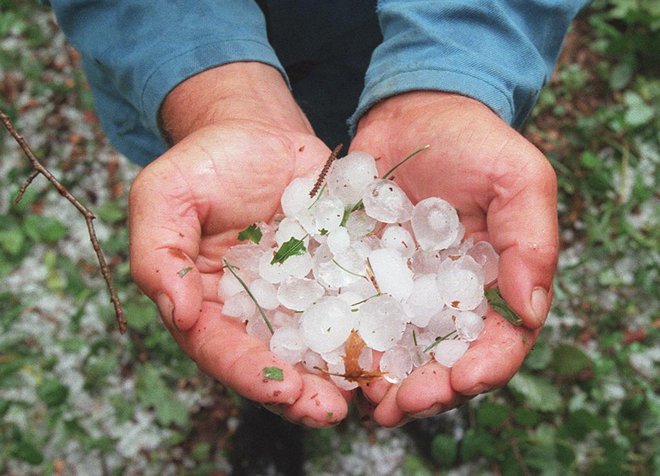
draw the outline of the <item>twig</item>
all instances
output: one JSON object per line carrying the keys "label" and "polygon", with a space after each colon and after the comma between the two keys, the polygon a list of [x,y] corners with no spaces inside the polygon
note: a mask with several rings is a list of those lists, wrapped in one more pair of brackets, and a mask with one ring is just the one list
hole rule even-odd
{"label": "twig", "polygon": [[318,177],[312,189],[309,194],[312,199],[315,196],[321,187],[328,172],[334,161],[341,150],[344,144],[338,144],[331,153],[327,160]]}
{"label": "twig", "polygon": [[31,163],[33,169],[28,177],[21,186],[13,203],[19,203],[28,187],[39,174],[43,175],[65,199],[69,201],[83,216],[87,226],[89,237],[97,257],[102,275],[109,291],[114,308],[120,333],[125,333],[127,325],[122,307],[113,284],[112,276],[98,241],[93,223],[95,216],[92,212],[78,201],[53,175],[36,157],[29,146],[26,140],[18,133],[7,115],[0,109],[0,119],[10,134],[15,140]]}

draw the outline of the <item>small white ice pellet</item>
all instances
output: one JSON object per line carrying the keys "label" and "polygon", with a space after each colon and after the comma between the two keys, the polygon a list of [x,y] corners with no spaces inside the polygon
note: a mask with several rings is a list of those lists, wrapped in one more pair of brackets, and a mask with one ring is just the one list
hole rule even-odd
{"label": "small white ice pellet", "polygon": [[456,339],[447,339],[438,343],[433,350],[434,359],[439,363],[450,368],[463,356],[469,347],[469,343]]}
{"label": "small white ice pellet", "polygon": [[389,294],[396,299],[403,300],[407,298],[411,293],[413,289],[413,276],[412,272],[408,267],[404,258],[395,250],[388,248],[382,248],[371,251],[368,259],[381,292]]}
{"label": "small white ice pellet", "polygon": [[485,325],[482,317],[475,313],[470,311],[462,311],[457,313],[455,323],[458,336],[463,340],[467,342],[471,342],[475,340],[480,336],[484,329]]}
{"label": "small white ice pellet", "polygon": [[407,258],[411,257],[416,251],[416,247],[412,236],[404,227],[397,225],[388,225],[383,231],[381,239],[382,246],[396,250],[398,253]]}
{"label": "small white ice pellet", "polygon": [[316,181],[314,177],[298,177],[293,180],[285,189],[281,198],[282,209],[285,215],[289,217],[295,217],[301,212],[306,209],[314,202],[315,198],[310,197],[309,193],[312,189]]}
{"label": "small white ice pellet", "polygon": [[400,303],[392,297],[386,294],[382,294],[367,301],[360,306],[359,317],[359,333],[367,346],[378,351],[385,351],[393,347],[399,341],[405,330],[405,315]]}
{"label": "small white ice pellet", "polygon": [[478,264],[482,266],[484,275],[484,284],[487,286],[491,284],[498,278],[499,256],[490,243],[485,241],[480,241],[470,248],[467,252]]}
{"label": "small white ice pellet", "polygon": [[270,340],[270,349],[274,354],[291,364],[295,364],[301,361],[307,349],[300,331],[297,327],[283,327],[275,330]]}
{"label": "small white ice pellet", "polygon": [[341,346],[347,339],[356,322],[353,314],[348,303],[337,297],[324,297],[301,314],[301,328],[304,340],[309,348],[320,353],[333,351]]}
{"label": "small white ice pellet", "polygon": [[413,361],[410,350],[406,347],[402,345],[398,345],[383,353],[380,360],[380,370],[385,373],[384,377],[388,382],[396,384],[403,380],[410,372],[413,367]]}
{"label": "small white ice pellet", "polygon": [[400,223],[410,220],[413,209],[412,203],[403,190],[395,183],[391,180],[383,179],[378,179],[371,183],[366,189],[363,195],[363,203],[367,215],[379,221],[386,223]]}
{"label": "small white ice pellet", "polygon": [[244,290],[242,285],[230,271],[226,271],[220,279],[218,286],[218,296],[223,302],[232,296]]}
{"label": "small white ice pellet", "polygon": [[431,318],[443,309],[444,304],[437,285],[436,275],[430,274],[416,275],[413,281],[413,288],[411,293],[403,303],[404,309],[409,317],[411,323],[421,327],[427,326]]}
{"label": "small white ice pellet", "polygon": [[277,295],[277,288],[271,283],[261,278],[250,283],[249,288],[255,299],[263,309],[270,310],[276,309],[280,304]]}
{"label": "small white ice pellet", "polygon": [[316,301],[322,297],[325,291],[319,283],[314,280],[306,278],[297,278],[291,276],[281,283],[277,291],[277,298],[280,303],[287,308],[296,311],[304,311]]}
{"label": "small white ice pellet", "polygon": [[412,216],[411,221],[415,237],[420,247],[424,250],[441,250],[448,247],[454,243],[459,233],[459,219],[456,210],[447,202],[437,197],[429,197],[416,204],[412,212]]}
{"label": "small white ice pellet", "polygon": [[484,297],[484,282],[483,271],[480,266],[476,263],[472,257],[465,255],[456,259],[448,258],[443,261],[438,272],[437,279],[438,287],[443,300],[450,307],[460,310],[472,310],[479,306]]}
{"label": "small white ice pellet", "polygon": [[222,309],[222,314],[226,316],[233,317],[243,321],[247,320],[254,316],[257,310],[254,302],[244,290],[226,299]]}
{"label": "small white ice pellet", "polygon": [[333,255],[337,255],[347,250],[351,244],[350,240],[350,236],[348,230],[342,226],[337,228],[328,234],[327,238],[326,243]]}
{"label": "small white ice pellet", "polygon": [[376,164],[374,157],[367,153],[357,151],[350,153],[341,159],[334,162],[327,176],[326,180],[330,194],[338,198],[347,206],[353,205],[359,201],[365,189],[378,175]]}

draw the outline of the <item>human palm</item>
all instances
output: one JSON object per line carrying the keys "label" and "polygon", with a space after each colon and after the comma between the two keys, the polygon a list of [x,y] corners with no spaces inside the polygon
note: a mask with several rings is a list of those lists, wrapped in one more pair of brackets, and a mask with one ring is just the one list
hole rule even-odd
{"label": "human palm", "polygon": [[552,168],[540,152],[487,108],[473,99],[439,92],[415,92],[398,96],[377,105],[362,119],[351,149],[366,151],[379,158],[379,169],[386,170],[417,148],[429,143],[430,148],[397,170],[394,177],[414,203],[429,196],[439,196],[450,202],[457,210],[468,235],[476,240],[489,240],[500,254],[498,286],[507,303],[524,320],[524,327],[515,327],[493,311],[488,312],[484,334],[451,369],[436,363],[430,363],[416,370],[397,387],[380,380],[362,389],[367,401],[363,403],[377,422],[389,426],[405,422],[407,418],[432,415],[450,409],[467,398],[505,384],[520,366],[546,317],[557,256],[556,181]]}
{"label": "human palm", "polygon": [[[262,342],[246,333],[243,324],[221,314],[222,306],[217,291],[223,268],[222,258],[229,246],[235,244],[238,231],[255,222],[270,220],[278,209],[283,190],[294,177],[308,173],[330,153],[327,147],[311,133],[286,130],[256,121],[235,120],[201,128],[186,137],[142,171],[132,186],[130,197],[131,265],[133,276],[142,290],[157,303],[165,324],[183,350],[207,373],[251,400],[265,404],[288,419],[311,426],[325,426],[343,418],[347,412],[346,396],[326,379],[299,371],[272,354]],[[264,379],[263,368],[276,366],[283,369],[283,380]]]}

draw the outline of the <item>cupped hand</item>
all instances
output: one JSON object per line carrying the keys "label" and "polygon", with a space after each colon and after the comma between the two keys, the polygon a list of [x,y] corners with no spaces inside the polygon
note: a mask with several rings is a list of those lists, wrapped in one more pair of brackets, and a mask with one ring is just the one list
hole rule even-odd
{"label": "cupped hand", "polygon": [[[247,334],[242,322],[222,315],[222,304],[218,297],[218,282],[223,273],[223,256],[230,245],[235,244],[238,232],[253,223],[270,220],[279,208],[282,191],[294,177],[308,173],[330,153],[327,147],[317,138],[288,99],[285,104],[292,109],[293,116],[274,125],[269,119],[267,106],[258,113],[243,112],[225,115],[234,105],[242,111],[240,103],[220,108],[220,115],[212,115],[210,121],[201,120],[197,114],[188,122],[176,122],[193,126],[173,130],[175,145],[141,172],[133,184],[130,195],[131,270],[137,284],[158,305],[163,321],[180,346],[202,370],[244,396],[259,403],[293,421],[311,426],[326,426],[341,420],[347,413],[347,396],[324,378],[300,372],[271,353],[263,342]],[[283,370],[283,380],[265,378],[263,369],[267,367],[277,367]],[[189,98],[199,85],[192,80],[192,90],[185,91],[183,105],[189,108],[195,105]],[[170,111],[169,120],[177,120],[178,116]]]}
{"label": "cupped hand", "polygon": [[431,147],[396,170],[395,179],[415,203],[429,196],[438,196],[453,204],[466,228],[466,236],[489,241],[501,255],[497,285],[508,304],[523,320],[525,326],[515,327],[492,310],[488,312],[483,334],[451,369],[433,362],[417,369],[399,385],[390,385],[383,381],[374,382],[361,390],[365,399],[362,403],[378,423],[388,426],[400,425],[410,418],[430,416],[452,408],[468,398],[503,385],[514,375],[532,346],[549,310],[558,249],[555,173],[543,154],[484,105],[470,98],[442,92],[412,92],[390,98],[376,105],[361,120],[350,149],[366,151],[377,157],[380,171],[387,170],[419,147],[429,143]]}

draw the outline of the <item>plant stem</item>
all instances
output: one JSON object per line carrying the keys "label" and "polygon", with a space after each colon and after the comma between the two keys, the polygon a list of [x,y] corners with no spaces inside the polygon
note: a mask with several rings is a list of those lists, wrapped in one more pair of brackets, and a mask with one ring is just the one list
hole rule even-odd
{"label": "plant stem", "polygon": [[272,335],[274,332],[272,325],[266,315],[263,309],[258,302],[254,296],[245,282],[240,277],[235,270],[236,268],[225,259],[223,259],[225,266],[239,282],[248,295],[253,301],[258,309],[267,327]]}

